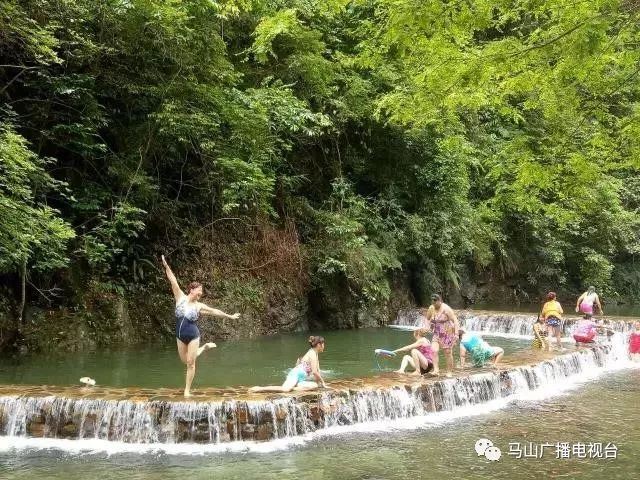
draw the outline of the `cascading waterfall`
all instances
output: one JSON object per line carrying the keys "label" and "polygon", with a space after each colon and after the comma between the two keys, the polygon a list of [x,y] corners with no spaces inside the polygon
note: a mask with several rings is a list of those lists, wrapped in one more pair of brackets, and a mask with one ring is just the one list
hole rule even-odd
{"label": "cascading waterfall", "polygon": [[[511,313],[507,312],[493,313],[484,313],[465,310],[456,312],[462,326],[471,331],[500,336],[519,337],[524,338],[533,336],[533,324],[536,320],[537,314]],[[409,328],[422,326],[424,318],[419,309],[401,310],[392,326]],[[610,322],[607,326],[617,332],[628,333],[633,329],[630,321],[616,320]],[[574,329],[579,319],[575,318],[570,318],[565,321],[564,332],[565,336],[571,336]]]}
{"label": "cascading waterfall", "polygon": [[480,407],[496,400],[506,401],[544,387],[566,384],[568,380],[582,377],[620,364],[626,357],[626,345],[618,339],[609,345],[600,345],[559,356],[532,366],[522,366],[499,372],[481,372],[463,377],[388,387],[364,387],[318,393],[314,392],[262,401],[234,400],[215,402],[189,402],[73,399],[50,396],[38,398],[13,395],[0,397],[0,434],[11,437],[39,437],[72,439],[76,440],[95,439],[128,443],[155,444],[194,443],[218,444],[244,440],[260,441],[294,437],[333,427],[430,416],[438,412],[452,412],[465,407]]}

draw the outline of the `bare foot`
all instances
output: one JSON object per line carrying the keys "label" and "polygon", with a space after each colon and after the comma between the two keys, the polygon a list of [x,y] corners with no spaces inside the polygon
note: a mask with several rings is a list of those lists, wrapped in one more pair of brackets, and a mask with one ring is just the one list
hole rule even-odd
{"label": "bare foot", "polygon": [[205,351],[217,347],[217,345],[216,344],[212,342],[209,342],[203,345],[204,346],[199,347],[197,355],[199,356],[201,354]]}
{"label": "bare foot", "polygon": [[191,397],[192,395],[189,391],[185,391],[184,393],[184,397],[187,398]]}
{"label": "bare foot", "polygon": [[431,376],[434,377],[439,377],[440,375],[439,371],[435,371],[428,374]]}
{"label": "bare foot", "polygon": [[415,372],[411,372],[409,375],[418,377],[421,376],[421,372],[419,371],[413,371]]}
{"label": "bare foot", "polygon": [[451,372],[447,372],[445,375],[446,378],[452,378],[452,374]]}
{"label": "bare foot", "polygon": [[394,373],[403,374],[405,373],[404,370],[398,370],[394,371]]}

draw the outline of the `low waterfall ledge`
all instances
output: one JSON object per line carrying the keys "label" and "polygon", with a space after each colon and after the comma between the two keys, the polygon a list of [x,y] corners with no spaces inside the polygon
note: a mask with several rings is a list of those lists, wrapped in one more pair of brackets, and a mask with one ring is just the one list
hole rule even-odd
{"label": "low waterfall ledge", "polygon": [[56,386],[0,385],[0,434],[4,436],[60,438],[77,440],[96,439],[133,443],[218,443],[238,441],[264,441],[307,434],[329,427],[385,420],[390,421],[428,415],[437,412],[473,406],[481,413],[488,402],[563,381],[615,361],[609,345],[598,345],[561,354],[542,352],[522,351],[507,357],[499,369],[492,368],[456,370],[453,378],[417,378],[387,372],[373,377],[343,379],[329,382],[330,389],[286,394],[249,394],[246,387],[208,388],[197,389],[189,400],[182,398],[180,390],[165,388],[158,389]]}

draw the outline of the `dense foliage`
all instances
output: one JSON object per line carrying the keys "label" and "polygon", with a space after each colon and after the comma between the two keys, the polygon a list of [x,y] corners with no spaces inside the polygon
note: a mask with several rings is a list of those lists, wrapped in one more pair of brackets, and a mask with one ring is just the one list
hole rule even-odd
{"label": "dense foliage", "polygon": [[221,226],[235,223],[291,231],[302,246],[301,267],[311,280],[308,291],[327,296],[345,292],[358,304],[373,304],[390,298],[393,278],[404,271],[419,302],[432,289],[456,288],[464,277],[505,282],[532,293],[548,287],[574,289],[593,283],[610,295],[638,295],[640,285],[640,115],[640,3],[625,0],[0,0],[0,271],[9,279],[26,263],[35,286],[63,285],[71,291],[78,276],[96,278],[122,289],[149,279],[160,251],[178,251],[194,260],[208,230],[231,248],[247,241],[241,230]]}

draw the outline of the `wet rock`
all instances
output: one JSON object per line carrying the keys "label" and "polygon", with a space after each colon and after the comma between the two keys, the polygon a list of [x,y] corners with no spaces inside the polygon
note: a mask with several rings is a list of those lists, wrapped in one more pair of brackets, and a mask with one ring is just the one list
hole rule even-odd
{"label": "wet rock", "polygon": [[39,422],[31,421],[27,426],[27,432],[29,436],[34,437],[45,437],[48,430],[43,422]]}
{"label": "wet rock", "polygon": [[274,431],[273,424],[269,423],[267,424],[263,424],[258,426],[255,432],[254,439],[260,441],[271,440],[274,436]]}
{"label": "wet rock", "polygon": [[288,410],[284,407],[279,405],[276,409],[276,418],[278,421],[282,421],[286,419],[288,416]]}
{"label": "wet rock", "polygon": [[76,424],[72,423],[68,423],[62,427],[59,432],[60,436],[63,438],[77,438],[78,436],[78,427]]}
{"label": "wet rock", "polygon": [[254,424],[247,423],[242,425],[241,429],[242,439],[245,440],[250,440],[254,439],[256,428]]}
{"label": "wet rock", "polygon": [[236,414],[238,422],[242,424],[245,424],[249,422],[249,413],[247,408],[246,405],[239,405],[236,411]]}

